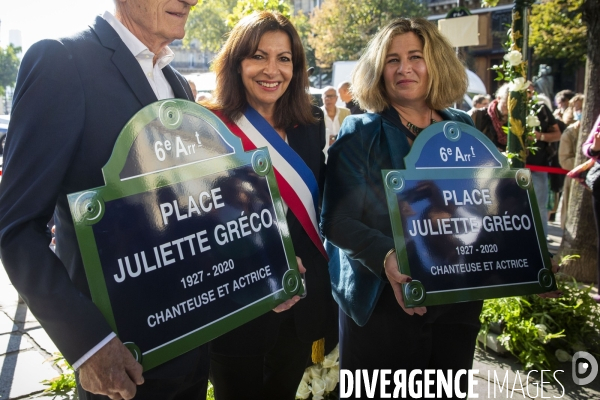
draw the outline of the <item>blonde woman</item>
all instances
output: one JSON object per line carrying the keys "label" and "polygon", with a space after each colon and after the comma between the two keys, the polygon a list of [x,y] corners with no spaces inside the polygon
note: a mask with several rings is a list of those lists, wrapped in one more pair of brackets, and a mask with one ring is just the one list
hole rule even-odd
{"label": "blonde woman", "polygon": [[[434,122],[449,120],[473,124],[468,114],[448,107],[462,98],[467,88],[467,78],[464,66],[458,59],[454,50],[434,25],[423,19],[397,19],[382,28],[369,44],[353,74],[352,91],[361,108],[375,112],[346,117],[337,140],[330,148],[322,216],[322,231],[328,241],[336,247],[328,249],[332,255],[330,271],[334,296],[340,307],[340,368],[352,370],[389,369],[393,370],[434,369],[450,370],[469,369],[472,365],[482,301],[430,307],[405,308],[401,294],[401,284],[412,281],[410,277],[399,273],[394,250],[394,243],[381,173],[381,169],[404,169],[404,159],[420,132]],[[461,379],[463,392],[467,382]]]}

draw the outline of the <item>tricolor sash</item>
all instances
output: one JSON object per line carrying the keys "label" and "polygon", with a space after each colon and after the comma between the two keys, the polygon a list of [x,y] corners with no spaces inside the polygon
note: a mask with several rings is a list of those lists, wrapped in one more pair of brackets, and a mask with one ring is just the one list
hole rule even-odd
{"label": "tricolor sash", "polygon": [[312,241],[327,260],[328,257],[318,232],[317,215],[319,196],[319,187],[312,171],[301,158],[279,135],[275,130],[256,110],[249,106],[247,110],[235,123],[226,119],[220,112],[216,113],[233,133],[241,139],[245,152],[262,147],[268,148],[278,186],[282,197],[288,207],[294,214]]}

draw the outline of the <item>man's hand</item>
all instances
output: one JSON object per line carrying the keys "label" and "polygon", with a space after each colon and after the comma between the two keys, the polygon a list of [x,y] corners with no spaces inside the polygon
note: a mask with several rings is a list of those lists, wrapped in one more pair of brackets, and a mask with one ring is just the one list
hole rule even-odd
{"label": "man's hand", "polygon": [[81,385],[85,390],[95,394],[107,395],[110,399],[117,400],[126,399],[124,400],[132,399],[136,393],[136,385],[141,385],[144,381],[142,374],[143,370],[142,366],[137,362],[129,351],[116,336],[79,367],[79,378]]}
{"label": "man's hand", "polygon": [[402,284],[411,282],[413,280],[408,276],[400,273],[398,267],[396,256],[395,254],[390,254],[385,261],[384,268],[386,275],[391,285],[398,303],[405,312],[410,315],[417,314],[423,316],[427,311],[426,307],[405,308],[404,301],[402,294]]}
{"label": "man's hand", "polygon": [[[274,312],[279,313],[288,310],[294,305],[301,299],[299,296],[293,296],[292,298],[280,304],[275,308],[273,310]],[[298,257],[296,257],[298,266],[298,269],[301,274],[305,274],[306,270],[302,263],[301,259]]]}

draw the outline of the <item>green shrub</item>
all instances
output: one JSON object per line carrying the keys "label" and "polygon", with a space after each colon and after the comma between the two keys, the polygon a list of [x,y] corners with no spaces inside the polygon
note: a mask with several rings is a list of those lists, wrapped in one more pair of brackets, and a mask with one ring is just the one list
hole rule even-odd
{"label": "green shrub", "polygon": [[580,287],[575,280],[562,274],[557,274],[557,287],[564,294],[558,299],[546,299],[534,295],[486,300],[480,317],[482,334],[486,335],[492,325],[500,323],[501,331],[498,340],[516,357],[526,370],[534,369],[541,370],[555,369],[558,363],[568,361],[576,351],[586,351],[600,358],[600,308],[590,295],[592,287],[584,288]]}

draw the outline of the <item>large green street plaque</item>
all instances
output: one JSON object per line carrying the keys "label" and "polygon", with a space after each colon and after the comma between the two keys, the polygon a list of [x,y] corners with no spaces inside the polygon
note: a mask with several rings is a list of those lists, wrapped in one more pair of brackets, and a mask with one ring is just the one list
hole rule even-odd
{"label": "large green street plaque", "polygon": [[147,370],[196,347],[271,310],[282,302],[304,291],[286,221],[282,202],[267,148],[244,152],[239,138],[233,135],[215,115],[195,103],[183,100],[163,100],[145,107],[130,120],[120,133],[110,159],[103,169],[106,186],[71,194],[68,198],[93,300],[118,336]]}
{"label": "large green street plaque", "polygon": [[430,126],[419,134],[405,160],[406,170],[382,170],[390,213],[398,262],[401,273],[410,275],[413,281],[402,286],[405,303],[408,307],[435,305],[482,299],[547,292],[557,289],[535,196],[531,174],[528,169],[511,169],[506,159],[486,136],[469,125],[456,122],[442,122]]}

